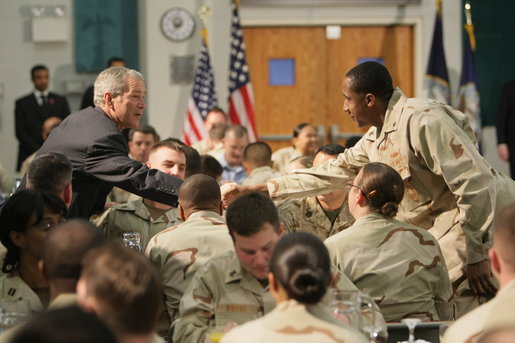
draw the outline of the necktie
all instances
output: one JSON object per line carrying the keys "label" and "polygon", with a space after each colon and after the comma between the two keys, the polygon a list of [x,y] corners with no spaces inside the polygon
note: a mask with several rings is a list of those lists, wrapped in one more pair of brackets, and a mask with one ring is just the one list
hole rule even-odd
{"label": "necktie", "polygon": [[41,95],[42,106],[46,105],[47,103],[48,105],[48,97],[45,95]]}

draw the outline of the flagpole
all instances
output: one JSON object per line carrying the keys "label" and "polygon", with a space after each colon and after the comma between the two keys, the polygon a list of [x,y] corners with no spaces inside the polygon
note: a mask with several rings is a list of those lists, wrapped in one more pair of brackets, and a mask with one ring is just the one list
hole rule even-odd
{"label": "flagpole", "polygon": [[192,145],[200,141],[199,145],[205,140],[208,134],[205,127],[205,120],[210,109],[218,105],[215,85],[214,74],[211,64],[207,42],[207,30],[206,26],[207,20],[210,15],[210,8],[206,6],[202,6],[197,13],[201,23],[201,34],[202,38],[200,50],[198,56],[198,60],[194,76],[191,94],[188,100],[187,114],[184,125],[182,139],[187,145]]}
{"label": "flagpole", "polygon": [[470,2],[468,1],[464,4],[466,20],[465,29],[469,36],[470,43],[471,45],[472,51],[476,51],[476,42],[474,32],[474,26],[472,22],[471,7]]}

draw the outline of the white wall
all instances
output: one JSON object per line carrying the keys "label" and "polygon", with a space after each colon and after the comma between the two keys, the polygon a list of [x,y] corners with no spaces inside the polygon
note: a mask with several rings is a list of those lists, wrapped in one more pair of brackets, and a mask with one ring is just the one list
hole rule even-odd
{"label": "white wall", "polygon": [[[78,80],[83,82],[85,87],[94,79],[94,75],[75,73],[73,65],[73,29],[70,15],[73,2],[69,0],[0,0],[0,82],[4,87],[4,95],[0,97],[0,162],[13,174],[17,149],[17,142],[14,136],[14,100],[32,90],[29,74],[30,67],[37,63],[46,63],[50,69],[52,80],[51,89],[63,93],[65,80]],[[148,105],[146,113],[149,124],[154,125],[162,137],[180,136],[186,111],[187,99],[192,85],[176,85],[171,83],[171,56],[195,55],[200,46],[200,30],[198,26],[192,39],[177,44],[168,40],[160,32],[159,21],[164,12],[171,7],[184,7],[195,14],[203,4],[211,8],[211,15],[207,24],[209,45],[215,76],[217,91],[221,107],[226,108],[230,16],[230,0],[139,0],[140,17],[140,56],[141,70],[146,78],[148,93]],[[416,91],[420,95],[422,79],[426,66],[433,30],[436,0],[422,0],[421,5],[402,7],[311,7],[299,8],[287,7],[281,8],[243,7],[240,12],[243,25],[309,25],[373,23],[416,23],[416,40],[415,63],[417,84]],[[30,21],[28,15],[28,6],[38,4],[65,4],[69,18],[69,40],[64,43],[32,43],[30,36]],[[445,48],[452,90],[456,92],[461,68],[461,33],[461,0],[443,1]],[[492,131],[487,129],[487,157],[498,169],[507,171],[506,164],[499,162],[495,153],[495,136]],[[79,107],[79,100],[77,96],[68,97],[73,111]]]}

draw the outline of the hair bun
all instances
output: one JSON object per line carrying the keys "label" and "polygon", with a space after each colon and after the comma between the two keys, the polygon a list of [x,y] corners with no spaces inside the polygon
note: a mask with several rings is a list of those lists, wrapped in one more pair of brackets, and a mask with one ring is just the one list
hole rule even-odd
{"label": "hair bun", "polygon": [[397,214],[398,208],[398,204],[395,203],[391,201],[387,202],[381,207],[381,213],[389,217],[393,217]]}
{"label": "hair bun", "polygon": [[297,270],[291,277],[290,282],[290,288],[296,300],[306,303],[316,303],[323,296],[325,289],[324,277],[319,269],[311,269],[306,268]]}

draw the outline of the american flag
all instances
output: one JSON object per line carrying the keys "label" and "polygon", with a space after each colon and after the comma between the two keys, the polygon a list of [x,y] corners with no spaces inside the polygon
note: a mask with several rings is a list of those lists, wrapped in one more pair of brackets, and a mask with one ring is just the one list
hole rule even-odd
{"label": "american flag", "polygon": [[187,115],[184,126],[183,135],[183,140],[186,144],[190,145],[205,138],[207,134],[204,123],[209,110],[217,105],[217,97],[215,87],[214,77],[204,31],[201,46],[197,68],[195,72],[194,81],[191,95],[188,100],[188,106]]}
{"label": "american flag", "polygon": [[257,139],[257,135],[254,111],[254,102],[252,86],[250,82],[249,71],[245,55],[245,48],[238,10],[235,0],[232,0],[232,7],[231,44],[230,56],[229,79],[229,113],[232,123],[241,125],[247,128],[250,142],[255,142]]}

